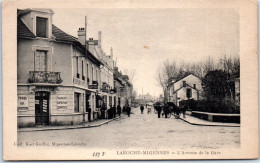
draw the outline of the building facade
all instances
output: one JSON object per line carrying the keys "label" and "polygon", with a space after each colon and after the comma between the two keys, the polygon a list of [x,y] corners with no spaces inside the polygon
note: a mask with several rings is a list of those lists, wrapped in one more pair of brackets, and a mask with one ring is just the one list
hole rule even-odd
{"label": "building facade", "polygon": [[172,102],[178,106],[180,101],[191,99],[198,100],[202,99],[202,88],[201,83],[202,83],[200,78],[192,74],[189,74],[184,77],[180,79],[176,80],[171,80],[167,87],[167,90],[168,102]]}
{"label": "building facade", "polygon": [[97,39],[99,40],[93,40],[93,38],[91,38],[88,40],[86,40],[87,45],[86,45],[90,52],[98,58],[102,64],[102,65],[100,68],[100,89],[99,94],[105,103],[108,109],[109,108],[112,106],[116,105],[116,93],[114,87],[114,74],[113,76],[114,69],[113,52],[112,48],[109,56],[107,55],[106,54],[102,48],[101,39],[102,39],[101,32],[100,30],[98,33],[99,38]]}
{"label": "building facade", "polygon": [[[100,81],[100,71],[99,67],[103,64],[93,55],[89,52],[83,44],[76,38],[67,34],[54,25],[52,21],[53,11],[49,9],[28,9],[24,10],[18,10],[17,23],[17,73],[18,114],[17,112],[18,126],[20,127],[40,125],[69,125],[82,123],[87,121],[91,121],[95,117],[97,92]],[[80,29],[78,35],[84,30]]]}

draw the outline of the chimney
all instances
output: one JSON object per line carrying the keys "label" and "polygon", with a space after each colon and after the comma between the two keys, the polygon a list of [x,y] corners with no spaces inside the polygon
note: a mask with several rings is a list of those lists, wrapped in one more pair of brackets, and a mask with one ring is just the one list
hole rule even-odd
{"label": "chimney", "polygon": [[78,41],[83,45],[85,45],[86,39],[86,33],[85,28],[79,28],[78,33]]}
{"label": "chimney", "polygon": [[98,46],[101,47],[101,31],[99,31],[98,34]]}
{"label": "chimney", "polygon": [[111,57],[109,58],[113,59],[113,51],[112,46],[110,50],[111,50],[111,56],[110,54]]}

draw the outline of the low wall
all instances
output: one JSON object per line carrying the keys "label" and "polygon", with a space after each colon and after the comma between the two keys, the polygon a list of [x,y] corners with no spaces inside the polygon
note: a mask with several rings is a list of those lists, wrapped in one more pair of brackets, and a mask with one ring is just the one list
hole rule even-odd
{"label": "low wall", "polygon": [[215,122],[221,122],[236,123],[240,123],[240,114],[229,114],[217,113],[201,112],[196,111],[192,111],[191,114],[192,116],[205,120]]}
{"label": "low wall", "polygon": [[18,116],[17,119],[17,124],[19,128],[26,127],[31,127],[35,126],[35,116]]}

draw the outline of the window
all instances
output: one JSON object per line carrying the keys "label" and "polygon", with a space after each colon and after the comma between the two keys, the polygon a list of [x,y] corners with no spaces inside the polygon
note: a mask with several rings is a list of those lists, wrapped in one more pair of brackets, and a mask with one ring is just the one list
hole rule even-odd
{"label": "window", "polygon": [[112,104],[112,98],[113,97],[109,96],[109,105],[111,108]]}
{"label": "window", "polygon": [[90,94],[86,94],[86,111],[87,113],[90,107],[90,104],[89,100],[90,98]]}
{"label": "window", "polygon": [[196,89],[196,84],[193,84],[193,88]]}
{"label": "window", "polygon": [[89,67],[87,63],[87,78],[89,78],[88,73],[89,73],[88,70],[89,72],[88,67]]}
{"label": "window", "polygon": [[107,96],[105,95],[102,97],[105,104],[107,105]]}
{"label": "window", "polygon": [[98,70],[96,70],[96,81],[98,81]]}
{"label": "window", "polygon": [[74,93],[74,112],[77,113],[79,112],[79,107],[80,105],[79,104],[80,94],[78,93]]}
{"label": "window", "polygon": [[192,92],[190,88],[188,89],[187,90],[186,94],[188,99],[192,97]]}
{"label": "window", "polygon": [[92,66],[92,82],[94,78],[94,70]]}
{"label": "window", "polygon": [[37,50],[36,50],[35,54],[35,58],[34,63],[35,71],[47,71],[47,51]]}
{"label": "window", "polygon": [[84,71],[84,61],[82,59],[82,80],[85,80]]}
{"label": "window", "polygon": [[77,78],[79,78],[78,68],[79,66],[78,61],[78,57],[76,57],[76,68],[77,74]]}
{"label": "window", "polygon": [[93,94],[92,96],[92,102],[91,103],[93,111],[95,107],[95,99]]}
{"label": "window", "polygon": [[42,37],[47,38],[47,23],[48,19],[46,18],[36,17],[36,36],[38,37]]}

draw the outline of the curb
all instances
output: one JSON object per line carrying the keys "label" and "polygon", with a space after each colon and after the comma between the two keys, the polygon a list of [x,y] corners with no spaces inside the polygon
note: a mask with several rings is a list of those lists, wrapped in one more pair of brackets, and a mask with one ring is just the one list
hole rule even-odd
{"label": "curb", "polygon": [[90,128],[98,127],[104,125],[104,124],[108,124],[110,122],[120,118],[124,116],[121,115],[120,117],[117,117],[106,121],[99,124],[94,125],[90,125],[82,126],[84,125],[80,126],[71,126],[59,128],[41,128],[43,129],[39,128],[34,130],[29,130],[23,131],[21,130],[19,131],[19,129],[16,131],[20,132],[28,132],[41,131],[57,130],[61,130],[74,129]]}
{"label": "curb", "polygon": [[210,126],[223,127],[240,127],[240,125],[238,126],[225,125],[221,125],[220,123],[220,125],[216,124],[204,124],[192,123],[182,118],[178,118],[180,119],[187,123],[192,124],[190,125],[204,126]]}

